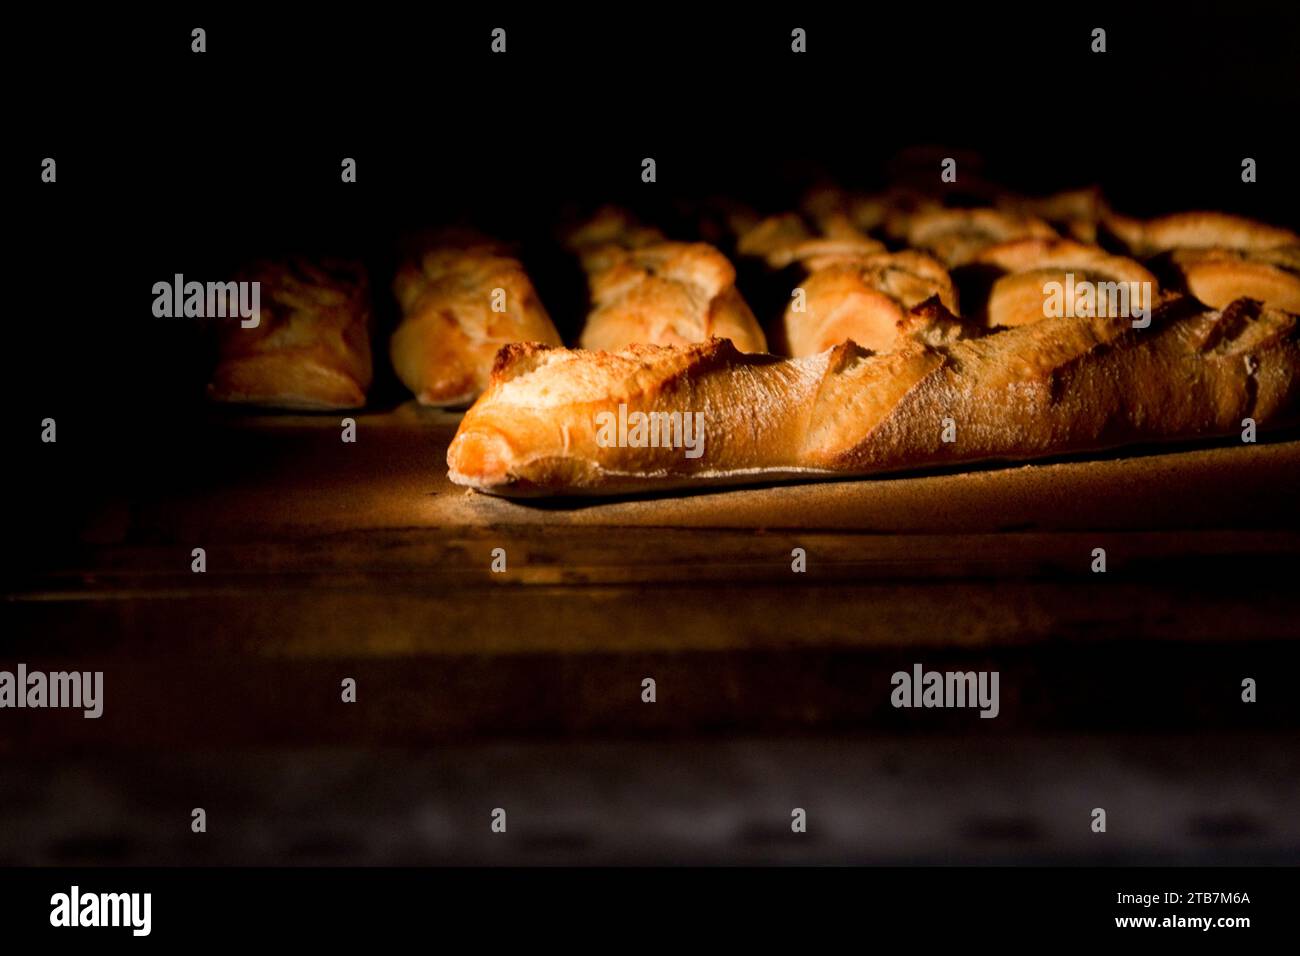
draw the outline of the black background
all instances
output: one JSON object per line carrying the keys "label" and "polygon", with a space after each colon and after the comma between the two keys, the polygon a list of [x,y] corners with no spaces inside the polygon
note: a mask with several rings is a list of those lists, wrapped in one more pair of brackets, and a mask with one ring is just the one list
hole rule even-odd
{"label": "black background", "polygon": [[[480,13],[392,7],[332,12],[313,7],[234,13],[223,5],[195,11],[18,21],[9,32],[16,90],[7,180],[13,187],[15,341],[7,407],[77,418],[87,403],[149,409],[200,401],[207,372],[188,323],[152,319],[152,283],[179,273],[222,279],[241,261],[270,252],[325,252],[363,256],[373,266],[382,321],[392,319],[387,287],[395,241],[405,230],[467,220],[502,238],[518,241],[560,329],[572,333],[581,321],[581,277],[554,242],[561,215],[611,201],[627,205],[674,236],[691,237],[677,201],[723,194],[771,211],[787,209],[820,179],[868,189],[889,183],[901,151],[928,148],[959,158],[959,193],[974,175],[1032,193],[1099,182],[1120,211],[1143,216],[1187,208],[1220,208],[1294,226],[1300,219],[1293,131],[1300,106],[1296,12],[1281,5],[906,6],[803,5],[781,14],[740,5],[630,5],[496,8]],[[508,29],[508,54],[490,53],[490,30]],[[790,53],[790,29],[807,29],[809,53]],[[207,29],[208,53],[190,53],[190,28]],[[58,184],[40,183],[40,160],[58,160]],[[343,156],[358,160],[358,183],[339,181]],[[1107,28],[1107,53],[1090,53],[1092,27]],[[1242,157],[1257,159],[1259,182],[1241,183]],[[641,159],[656,158],[658,182],[641,183]]]}
{"label": "black background", "polygon": [[[435,946],[471,939],[489,945],[537,946],[582,942],[634,952],[709,945],[734,950],[829,949],[833,946],[893,944],[926,952],[942,941],[979,950],[1007,941],[1057,939],[1162,944],[1165,951],[1186,952],[1208,944],[1219,950],[1288,938],[1287,904],[1295,884],[1292,870],[1224,868],[1193,876],[1185,870],[1146,868],[1119,871],[1096,868],[1056,869],[757,869],[727,872],[679,869],[627,870],[473,870],[446,871],[350,869],[284,871],[267,869],[101,870],[50,869],[0,883],[0,905],[8,940],[131,948],[161,946],[201,938],[210,945],[242,944],[258,938],[330,947],[422,938]],[[76,883],[81,892],[151,892],[151,936],[137,939],[125,928],[50,928],[50,897]],[[1115,917],[1249,917],[1249,928],[1115,928]],[[1246,893],[1250,903],[1119,904],[1117,894],[1145,894]]]}

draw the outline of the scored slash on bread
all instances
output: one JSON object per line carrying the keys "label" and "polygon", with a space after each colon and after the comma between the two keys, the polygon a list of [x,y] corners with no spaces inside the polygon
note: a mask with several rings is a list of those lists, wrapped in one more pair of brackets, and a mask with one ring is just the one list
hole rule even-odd
{"label": "scored slash on bread", "polygon": [[[741,353],[728,342],[716,340],[684,348],[636,346],[614,353],[553,349],[531,344],[507,347],[498,357],[490,386],[466,415],[448,451],[449,477],[458,484],[497,495],[591,495],[786,479],[803,476],[846,477],[982,460],[1017,460],[1124,445],[1235,433],[1249,416],[1262,428],[1295,422],[1300,401],[1300,352],[1296,317],[1243,299],[1222,310],[1207,310],[1183,296],[1160,303],[1148,328],[1135,331],[1126,317],[1054,318],[980,337],[934,342],[918,336],[882,355],[848,342],[816,355],[789,359]],[[621,406],[644,413],[702,413],[705,452],[693,460],[674,447],[608,447],[598,442],[596,417]],[[955,424],[955,441],[944,441],[944,419]]]}

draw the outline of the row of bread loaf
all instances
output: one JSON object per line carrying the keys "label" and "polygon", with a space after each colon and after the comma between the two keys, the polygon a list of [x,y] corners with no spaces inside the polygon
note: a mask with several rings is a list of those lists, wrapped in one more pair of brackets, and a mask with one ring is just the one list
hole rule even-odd
{"label": "row of bread loaf", "polygon": [[[932,301],[969,330],[1017,327],[1043,318],[1044,287],[1057,280],[1067,288],[1085,288],[1088,282],[1115,282],[1149,290],[1149,307],[1167,295],[1185,293],[1216,309],[1245,297],[1294,314],[1300,311],[1300,237],[1288,230],[1221,213],[1191,212],[1142,221],[1114,214],[1097,190],[1081,190],[1038,199],[1010,196],[990,207],[958,210],[904,189],[866,197],[828,188],[811,194],[799,210],[762,218],[742,206],[727,205],[718,242],[790,288],[784,311],[765,331],[739,290],[733,262],[712,244],[672,241],[618,209],[604,208],[561,239],[587,276],[590,308],[577,345],[612,352],[632,344],[685,346],[725,337],[741,352],[809,356],[850,341],[873,352],[887,352],[926,318],[917,309]],[[402,318],[388,345],[397,378],[425,405],[455,407],[469,404],[486,387],[498,350],[515,341],[559,346],[562,341],[521,262],[501,243],[461,234],[426,244],[400,266],[392,284]],[[208,391],[216,400],[292,408],[349,408],[364,405],[371,380],[371,295],[363,268],[345,261],[261,262],[240,278],[262,282],[262,315],[257,327],[222,326],[220,358]]]}

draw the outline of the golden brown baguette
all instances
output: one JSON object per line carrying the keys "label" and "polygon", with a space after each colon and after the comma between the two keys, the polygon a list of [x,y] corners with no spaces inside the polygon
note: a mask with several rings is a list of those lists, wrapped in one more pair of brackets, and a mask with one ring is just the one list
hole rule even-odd
{"label": "golden brown baguette", "polygon": [[1180,249],[1171,253],[1171,259],[1187,290],[1200,301],[1214,308],[1220,308],[1238,298],[1247,297],[1262,301],[1268,306],[1300,314],[1300,244],[1260,250],[1201,249]]}
{"label": "golden brown baguette", "polygon": [[795,357],[812,355],[850,340],[877,352],[894,349],[908,310],[935,296],[954,315],[958,310],[956,293],[950,276],[939,263],[923,253],[907,250],[895,253],[881,253],[821,268],[808,276],[785,311],[780,332],[784,351]]}
{"label": "golden brown baguette", "polygon": [[218,330],[220,357],[206,391],[214,401],[299,410],[349,409],[364,405],[372,377],[369,292],[366,273],[359,264],[336,260],[297,260],[259,262],[241,273],[237,280],[260,283],[260,315],[256,324],[246,327],[240,322],[223,323]]}
{"label": "golden brown baguette", "polygon": [[1094,186],[1064,191],[1044,196],[1002,195],[998,200],[998,207],[1007,211],[1041,219],[1077,241],[1087,243],[1096,243],[1098,236],[1098,227],[1111,212],[1100,189]]}
{"label": "golden brown baguette", "polygon": [[558,345],[562,342],[521,264],[492,245],[466,247],[435,247],[401,268],[394,279],[394,292],[404,315],[390,342],[390,357],[398,377],[423,405],[452,406],[468,404],[486,387],[496,352],[510,342],[529,341]]}
{"label": "golden brown baguette", "polygon": [[1243,217],[1215,212],[1184,212],[1144,221],[1116,215],[1106,218],[1106,225],[1135,255],[1167,257],[1185,289],[1206,305],[1220,309],[1238,298],[1247,297],[1264,302],[1267,306],[1293,312],[1300,312],[1300,236],[1290,230]]}
{"label": "golden brown baguette", "polygon": [[1262,250],[1300,244],[1300,236],[1290,230],[1243,217],[1224,213],[1192,211],[1173,214],[1144,221],[1118,215],[1109,215],[1104,218],[1104,225],[1126,245],[1133,255],[1143,257],[1175,249],[1212,249]]}
{"label": "golden brown baguette", "polygon": [[618,353],[578,352],[527,345],[511,347],[499,354],[490,387],[467,413],[447,453],[450,480],[486,492],[507,495],[585,495],[819,476],[850,476],[990,459],[1023,459],[1147,442],[1236,434],[1248,416],[1262,428],[1294,422],[1300,393],[1300,353],[1296,317],[1243,300],[1222,311],[1207,311],[1185,296],[1159,305],[1148,328],[1135,330],[1127,318],[1050,319],[978,338],[940,344],[917,341],[880,356],[848,343],[818,355],[795,359],[742,354],[724,340],[683,348],[634,347]]}
{"label": "golden brown baguette", "polygon": [[705,243],[659,242],[633,249],[607,247],[604,268],[589,276],[593,305],[580,339],[583,349],[617,350],[634,344],[685,345],[708,341],[711,337],[730,338],[742,352],[764,352],[767,346],[761,327],[736,287],[734,266],[720,252]]}
{"label": "golden brown baguette", "polygon": [[663,241],[667,239],[659,229],[641,224],[633,214],[621,207],[606,205],[597,210],[593,215],[565,232],[561,242],[567,250],[577,256],[584,271],[591,277],[611,266],[618,258],[620,251],[634,249]]}
{"label": "golden brown baguette", "polygon": [[1099,246],[1070,240],[1037,238],[1016,240],[987,247],[973,257],[972,266],[988,268],[996,274],[986,301],[976,312],[990,327],[1012,327],[1040,321],[1048,315],[1049,286],[1055,286],[1057,308],[1065,315],[1080,315],[1091,309],[1104,315],[1113,303],[1106,294],[1095,296],[1095,291],[1109,286],[1122,292],[1123,313],[1130,316],[1141,315],[1155,303],[1159,286],[1155,276],[1133,259],[1109,254]]}
{"label": "golden brown baguette", "polygon": [[741,255],[761,258],[771,269],[782,269],[797,263],[810,272],[832,265],[884,252],[885,245],[867,236],[855,226],[845,213],[824,213],[814,217],[815,228],[810,228],[799,213],[785,213],[768,217],[755,224],[738,238],[737,250]]}
{"label": "golden brown baguette", "polygon": [[969,263],[979,251],[993,244],[1028,238],[1058,238],[1055,230],[1045,222],[1035,217],[991,208],[945,209],[920,211],[907,219],[907,245],[927,251],[951,269]]}

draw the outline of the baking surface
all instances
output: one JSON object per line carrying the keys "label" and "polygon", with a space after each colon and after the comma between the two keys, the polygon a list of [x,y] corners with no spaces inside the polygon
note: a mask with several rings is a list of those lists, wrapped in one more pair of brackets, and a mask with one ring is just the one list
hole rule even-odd
{"label": "baking surface", "polygon": [[[999,730],[1129,728],[1178,730],[1297,726],[1276,695],[1254,708],[1231,707],[1237,672],[1282,669],[1298,635],[1295,583],[1300,567],[1295,491],[1300,485],[1300,442],[1196,448],[1130,457],[1020,465],[961,473],[759,488],[638,500],[526,504],[478,495],[448,484],[442,460],[455,417],[404,410],[380,416],[359,415],[357,444],[341,443],[336,419],[305,417],[223,418],[172,443],[117,482],[105,482],[75,541],[45,537],[31,541],[4,602],[10,658],[103,666],[117,692],[141,702],[114,722],[111,739],[175,746],[418,744],[504,734],[770,732],[847,727],[887,730],[912,726],[888,706],[888,674],[899,666],[997,667],[1007,680]],[[9,720],[9,745],[36,748],[108,734],[93,721],[33,722]],[[368,707],[338,712],[338,675],[354,675],[368,691]],[[655,674],[673,706],[649,709],[639,702],[640,679]],[[191,573],[194,547],[206,549],[207,572]],[[790,569],[794,547],[808,554],[805,574]],[[1097,547],[1107,549],[1106,574],[1090,569]],[[496,547],[508,554],[505,573],[490,570]]]}
{"label": "baking surface", "polygon": [[118,499],[101,518],[107,536],[199,535],[211,540],[364,530],[545,525],[549,528],[629,527],[836,530],[881,533],[984,533],[1022,530],[1193,529],[1296,526],[1295,488],[1300,487],[1300,441],[1202,447],[1110,455],[1103,458],[985,467],[973,470],[844,481],[795,483],[644,498],[510,500],[469,492],[446,479],[445,453],[459,416],[417,410],[408,405],[390,413],[358,416],[358,442],[343,444],[334,418],[302,416],[238,417],[215,422],[190,470],[195,480],[178,490],[170,480],[150,489],[147,476],[132,485],[131,501]]}

